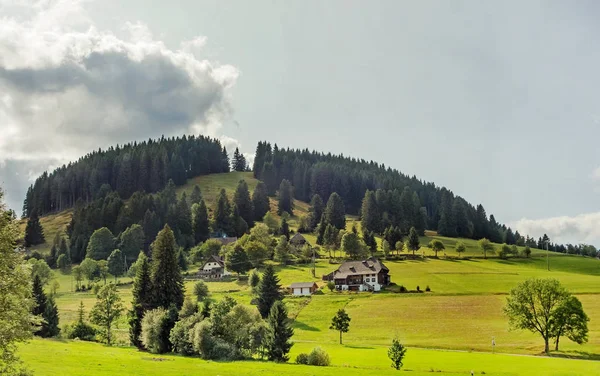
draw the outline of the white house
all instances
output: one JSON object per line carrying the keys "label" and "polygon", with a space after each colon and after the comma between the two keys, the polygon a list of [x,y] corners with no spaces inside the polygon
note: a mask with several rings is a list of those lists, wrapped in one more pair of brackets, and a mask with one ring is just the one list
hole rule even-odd
{"label": "white house", "polygon": [[199,277],[209,279],[218,279],[232,274],[226,270],[223,258],[222,257],[213,255],[209,260],[205,262],[198,272]]}
{"label": "white house", "polygon": [[314,282],[302,282],[298,283],[292,283],[290,287],[291,291],[294,296],[308,296],[313,294],[318,289],[318,285]]}
{"label": "white house", "polygon": [[378,259],[372,257],[362,261],[349,261],[345,262],[335,271],[324,277],[324,279],[333,280],[337,290],[366,291],[380,291],[382,287],[388,285],[390,281],[389,269]]}

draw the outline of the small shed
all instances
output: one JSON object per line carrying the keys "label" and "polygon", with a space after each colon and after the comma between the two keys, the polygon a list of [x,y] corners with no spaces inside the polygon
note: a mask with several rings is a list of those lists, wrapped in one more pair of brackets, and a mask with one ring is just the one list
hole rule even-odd
{"label": "small shed", "polygon": [[308,243],[305,237],[301,234],[300,233],[296,233],[289,241],[290,244],[295,246],[300,247]]}
{"label": "small shed", "polygon": [[314,282],[299,282],[297,283],[292,283],[290,287],[291,291],[292,291],[292,295],[297,296],[307,296],[311,295],[318,290],[318,285]]}

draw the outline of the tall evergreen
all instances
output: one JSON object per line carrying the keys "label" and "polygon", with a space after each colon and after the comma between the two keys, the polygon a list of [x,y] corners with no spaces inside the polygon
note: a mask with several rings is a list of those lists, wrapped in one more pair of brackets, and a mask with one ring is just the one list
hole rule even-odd
{"label": "tall evergreen", "polygon": [[269,315],[271,308],[276,301],[281,301],[283,297],[280,291],[280,281],[274,270],[273,265],[267,265],[258,288],[258,309],[262,317],[265,318]]}
{"label": "tall evergreen", "polygon": [[290,324],[287,310],[284,303],[281,301],[276,301],[271,308],[267,319],[268,329],[267,334],[265,339],[265,343],[268,359],[272,361],[285,362],[289,360],[288,354],[293,344],[291,338],[294,332]]}
{"label": "tall evergreen", "polygon": [[148,209],[145,213],[142,222],[143,231],[144,235],[144,245],[143,249],[148,255],[150,251],[150,246],[153,240],[156,236],[160,230],[161,224],[160,219],[155,212]]}
{"label": "tall evergreen", "polygon": [[231,236],[242,237],[248,230],[248,225],[244,219],[240,215],[237,205],[234,204],[233,207],[231,216],[230,220]]}
{"label": "tall evergreen", "polygon": [[140,339],[142,318],[144,314],[147,310],[151,309],[153,296],[150,265],[148,259],[143,252],[140,252],[138,259],[136,262],[136,274],[134,280],[132,294],[133,292],[132,308],[129,312],[128,318],[129,326],[129,335],[131,343],[140,349],[142,346]]}
{"label": "tall evergreen", "polygon": [[43,229],[40,223],[38,215],[36,211],[34,211],[29,218],[26,225],[24,241],[25,247],[29,247],[35,245],[40,244],[45,242],[45,239]]}
{"label": "tall evergreen", "polygon": [[33,292],[32,296],[34,301],[33,309],[32,310],[32,314],[36,316],[40,316],[44,313],[46,305],[47,299],[43,289],[43,285],[41,280],[38,274],[35,274],[33,281]]}
{"label": "tall evergreen", "polygon": [[252,195],[252,200],[254,212],[254,219],[257,221],[261,221],[264,216],[270,209],[270,204],[267,191],[266,185],[262,182],[258,182],[258,183]]}
{"label": "tall evergreen", "polygon": [[161,307],[168,309],[172,303],[179,309],[183,306],[184,294],[183,278],[178,264],[177,255],[177,249],[175,239],[173,232],[169,226],[167,224],[158,234],[153,244],[152,253],[151,275],[153,295],[153,306],[157,308]]}
{"label": "tall evergreen", "polygon": [[325,209],[324,214],[324,220],[326,224],[330,224],[335,227],[339,229],[345,229],[345,207],[343,202],[341,198],[337,192],[333,192],[330,196]]}
{"label": "tall evergreen", "polygon": [[58,335],[60,331],[59,324],[59,320],[58,309],[55,302],[53,297],[49,296],[47,299],[44,311],[42,315],[44,321],[40,330],[38,333],[41,337],[47,338],[54,337]]}
{"label": "tall evergreen", "polygon": [[284,212],[286,212],[293,216],[293,188],[291,184],[288,180],[284,179],[281,182],[278,193],[278,214],[280,215]]}
{"label": "tall evergreen", "polygon": [[272,162],[265,163],[261,173],[261,179],[265,183],[267,190],[267,194],[272,197],[276,192],[278,185],[277,176],[277,172]]}
{"label": "tall evergreen", "polygon": [[245,180],[240,180],[237,185],[236,190],[234,194],[234,198],[233,202],[237,207],[239,214],[245,221],[249,227],[254,227],[254,211],[253,204],[251,199],[249,190],[248,185]]}
{"label": "tall evergreen", "polygon": [[409,233],[407,242],[408,248],[408,249],[412,251],[412,252],[414,256],[415,251],[419,250],[420,246],[419,237],[417,232],[415,228],[411,226]]}
{"label": "tall evergreen", "polygon": [[231,206],[225,190],[222,188],[218,196],[216,206],[213,215],[214,222],[213,229],[216,232],[220,232],[227,233],[232,231],[231,226]]}
{"label": "tall evergreen", "polygon": [[361,224],[363,231],[367,231],[380,232],[380,226],[379,228],[380,220],[380,216],[378,212],[377,203],[375,197],[374,191],[367,190],[363,199],[361,209]]}
{"label": "tall evergreen", "polygon": [[321,197],[317,194],[314,194],[311,199],[309,212],[310,228],[312,230],[316,229],[320,221],[324,211],[325,206]]}
{"label": "tall evergreen", "polygon": [[210,231],[208,214],[206,206],[204,200],[201,199],[199,203],[193,204],[192,209],[192,220],[195,244],[198,244],[207,240],[210,236]]}
{"label": "tall evergreen", "polygon": [[202,195],[200,187],[197,185],[195,185],[191,194],[190,195],[190,203],[191,205],[195,204],[199,204],[202,199]]}
{"label": "tall evergreen", "polygon": [[238,147],[236,147],[232,160],[231,164],[234,171],[246,171],[247,167],[246,159],[242,153],[241,154]]}

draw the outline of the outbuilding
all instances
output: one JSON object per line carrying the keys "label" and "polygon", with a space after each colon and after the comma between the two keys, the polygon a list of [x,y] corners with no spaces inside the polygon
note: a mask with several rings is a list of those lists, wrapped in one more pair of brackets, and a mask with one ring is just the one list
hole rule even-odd
{"label": "outbuilding", "polygon": [[292,295],[297,296],[309,296],[316,292],[318,288],[318,285],[314,282],[301,282],[297,283],[292,283],[290,287],[291,291],[292,291]]}

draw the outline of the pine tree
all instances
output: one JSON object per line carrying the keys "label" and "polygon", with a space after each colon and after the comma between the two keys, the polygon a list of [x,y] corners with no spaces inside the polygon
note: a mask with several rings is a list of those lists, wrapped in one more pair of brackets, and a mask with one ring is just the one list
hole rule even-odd
{"label": "pine tree", "polygon": [[241,172],[246,171],[247,167],[246,159],[243,154],[239,152],[239,148],[237,147],[236,147],[232,160],[232,169],[233,167],[234,171],[238,171]]}
{"label": "pine tree", "polygon": [[160,230],[161,224],[160,219],[155,212],[148,209],[145,213],[142,223],[143,230],[144,236],[144,244],[143,249],[148,255],[150,252],[150,246],[153,240],[156,236]]}
{"label": "pine tree", "polygon": [[39,276],[35,273],[33,281],[33,294],[32,294],[34,302],[32,313],[35,316],[42,316],[45,310],[47,298],[43,290],[43,284]]}
{"label": "pine tree", "polygon": [[192,209],[192,223],[193,227],[195,244],[198,244],[207,240],[210,236],[210,231],[208,215],[206,204],[202,198],[199,203],[193,204]]}
{"label": "pine tree", "polygon": [[41,330],[39,332],[39,336],[46,338],[54,337],[58,335],[60,331],[59,324],[59,320],[58,309],[52,296],[49,296],[46,302],[45,308],[42,316],[44,320],[42,324]]}
{"label": "pine tree", "polygon": [[185,191],[177,203],[175,211],[175,215],[176,229],[172,229],[175,231],[177,244],[185,249],[188,249],[192,247],[194,242],[194,235],[192,223],[192,215],[190,207],[187,202]]}
{"label": "pine tree", "polygon": [[289,322],[287,309],[282,301],[276,301],[271,308],[269,314],[267,321],[268,325],[268,329],[265,341],[265,345],[267,352],[268,359],[272,361],[285,362],[289,360],[288,354],[293,344],[290,340],[294,332]]}
{"label": "pine tree", "polygon": [[140,339],[141,329],[141,324],[144,313],[152,307],[152,286],[150,266],[148,259],[143,252],[140,252],[136,265],[136,273],[133,285],[133,295],[132,308],[128,315],[129,327],[129,335],[131,343],[140,349],[142,346]]}
{"label": "pine tree", "polygon": [[330,196],[325,209],[324,214],[324,222],[333,226],[339,229],[345,229],[345,209],[344,204],[340,196],[334,191]]}
{"label": "pine tree", "polygon": [[291,184],[287,179],[283,179],[279,187],[278,196],[278,214],[280,215],[284,212],[286,212],[293,216],[293,188]]}
{"label": "pine tree", "polygon": [[241,237],[248,231],[248,225],[244,219],[240,216],[239,211],[236,205],[234,203],[230,221],[231,225],[231,229],[233,232],[232,236]]}
{"label": "pine tree", "polygon": [[249,228],[254,227],[254,210],[248,187],[247,183],[243,180],[239,180],[234,196],[234,203],[237,207],[239,214],[244,220],[247,224]]}
{"label": "pine tree", "polygon": [[310,230],[313,230],[317,228],[317,226],[321,220],[325,207],[322,198],[317,194],[312,196],[310,204],[309,214],[310,226]]}
{"label": "pine tree", "polygon": [[153,306],[156,308],[160,307],[168,309],[173,303],[179,310],[183,304],[184,294],[183,278],[178,264],[176,243],[173,232],[169,226],[167,224],[158,234],[153,244],[151,272],[152,288],[154,294],[153,299]]}
{"label": "pine tree", "polygon": [[262,317],[265,318],[269,315],[271,308],[276,301],[282,300],[282,295],[280,291],[279,279],[275,273],[272,265],[267,265],[258,288],[258,309]]}
{"label": "pine tree", "polygon": [[45,239],[43,229],[39,221],[39,218],[36,211],[34,211],[28,220],[26,225],[24,241],[25,247],[30,247],[34,245],[45,243]]}
{"label": "pine tree", "polygon": [[217,198],[216,206],[213,214],[214,222],[213,230],[216,232],[222,232],[226,234],[232,230],[230,221],[231,217],[231,208],[229,200],[226,193],[225,189],[221,189],[221,190]]}
{"label": "pine tree", "polygon": [[197,185],[195,185],[193,190],[190,196],[190,203],[191,205],[195,204],[199,204],[202,199],[202,195],[200,187]]}
{"label": "pine tree", "polygon": [[257,221],[261,221],[266,214],[270,209],[270,204],[268,196],[267,191],[266,185],[262,182],[258,182],[258,183],[252,195],[252,200],[254,212],[254,219]]}
{"label": "pine tree", "polygon": [[272,197],[275,193],[277,188],[277,173],[273,163],[272,162],[268,162],[264,164],[261,174],[262,181],[265,183],[267,190],[267,194]]}
{"label": "pine tree", "polygon": [[378,210],[377,203],[375,199],[375,195],[373,191],[367,190],[363,199],[361,209],[361,225],[363,232],[366,231],[380,232],[380,216]]}
{"label": "pine tree", "polygon": [[281,225],[279,229],[279,234],[285,236],[286,240],[288,240],[289,242],[290,234],[290,230],[289,225],[286,219],[287,218],[282,218]]}

